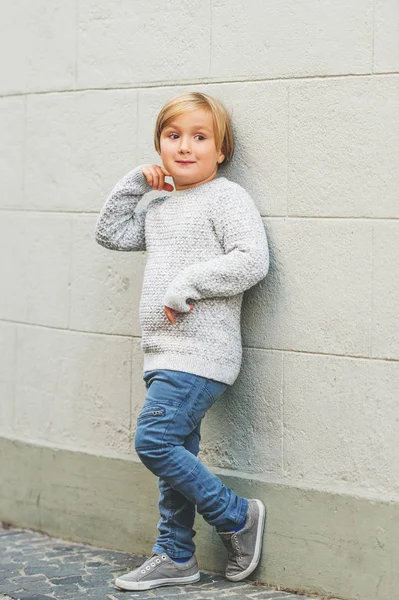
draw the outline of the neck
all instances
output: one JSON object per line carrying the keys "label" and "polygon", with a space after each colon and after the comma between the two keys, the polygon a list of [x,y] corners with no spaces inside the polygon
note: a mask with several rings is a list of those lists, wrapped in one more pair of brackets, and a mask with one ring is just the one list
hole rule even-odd
{"label": "neck", "polygon": [[199,185],[201,185],[210,181],[216,178],[217,172],[217,168],[208,178],[204,180],[197,183],[192,183],[184,185],[185,184],[181,184],[177,183],[174,179],[175,190],[178,191],[182,191],[188,189],[190,189]]}
{"label": "neck", "polygon": [[221,176],[208,180],[200,183],[191,187],[188,187],[176,189],[170,194],[178,197],[187,194],[200,194],[205,191],[210,191],[213,187],[217,185],[218,182],[225,178]]}

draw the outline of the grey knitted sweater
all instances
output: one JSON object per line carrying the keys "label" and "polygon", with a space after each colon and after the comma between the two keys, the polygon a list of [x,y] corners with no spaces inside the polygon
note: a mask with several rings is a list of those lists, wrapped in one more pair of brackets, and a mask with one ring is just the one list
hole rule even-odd
{"label": "grey knitted sweater", "polygon": [[[140,301],[139,316],[142,333],[141,347],[144,353],[144,370],[167,369],[184,371],[229,384],[234,383],[240,371],[242,358],[241,311],[243,293],[265,277],[269,267],[269,252],[267,238],[260,214],[250,195],[238,184],[222,176],[186,190],[176,190],[169,194],[151,200],[145,209],[134,211],[143,194],[152,190],[141,170],[144,164],[128,173],[117,183],[106,200],[97,221],[95,233],[96,242],[109,249],[120,251],[148,251]],[[184,312],[175,314],[175,324],[170,323],[164,311],[164,305]],[[195,307],[190,310],[190,302]]]}

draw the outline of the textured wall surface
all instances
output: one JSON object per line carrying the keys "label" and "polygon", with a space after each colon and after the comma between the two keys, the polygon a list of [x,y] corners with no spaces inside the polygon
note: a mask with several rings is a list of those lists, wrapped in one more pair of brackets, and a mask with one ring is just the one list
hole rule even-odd
{"label": "textured wall surface", "polygon": [[156,116],[163,103],[183,90],[201,90],[221,98],[232,113],[237,145],[235,160],[223,173],[248,189],[260,209],[270,241],[272,260],[269,276],[244,296],[242,327],[244,354],[242,373],[234,386],[215,405],[204,419],[202,456],[208,464],[259,476],[268,481],[388,500],[399,500],[399,282],[397,262],[399,247],[399,5],[397,0],[282,0],[278,1],[200,0],[92,0],[60,3],[12,1],[0,8],[0,191],[0,345],[0,436],[105,454],[134,455],[133,438],[136,417],[144,398],[138,308],[146,253],[113,253],[94,243],[94,227],[97,215],[113,185],[130,169],[144,162],[160,162],[151,142]]}

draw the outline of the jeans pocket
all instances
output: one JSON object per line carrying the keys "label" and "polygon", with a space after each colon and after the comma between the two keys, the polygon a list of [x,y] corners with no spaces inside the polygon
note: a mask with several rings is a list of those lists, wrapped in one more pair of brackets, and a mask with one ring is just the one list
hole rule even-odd
{"label": "jeans pocket", "polygon": [[143,408],[139,414],[137,420],[142,420],[147,417],[160,416],[164,416],[165,412],[164,408],[160,407],[154,407],[147,409]]}

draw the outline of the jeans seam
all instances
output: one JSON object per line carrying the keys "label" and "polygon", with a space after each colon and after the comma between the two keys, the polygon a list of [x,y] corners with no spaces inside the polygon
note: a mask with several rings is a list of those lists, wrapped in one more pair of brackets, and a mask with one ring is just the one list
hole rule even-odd
{"label": "jeans seam", "polygon": [[[169,556],[173,551],[173,547],[175,546],[176,538],[176,528],[173,524],[172,527],[169,529],[170,533],[167,546],[169,551],[168,552]],[[176,511],[172,511],[172,519],[173,519],[175,512]]]}

